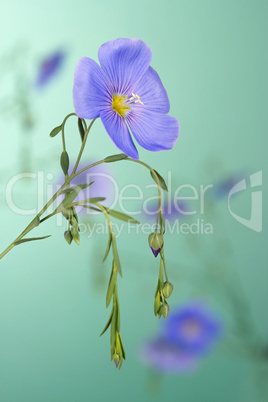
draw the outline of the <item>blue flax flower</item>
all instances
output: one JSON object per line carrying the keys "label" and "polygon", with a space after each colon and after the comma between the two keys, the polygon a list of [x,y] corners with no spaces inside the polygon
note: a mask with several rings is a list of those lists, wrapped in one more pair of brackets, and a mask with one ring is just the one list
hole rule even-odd
{"label": "blue flax flower", "polygon": [[165,332],[164,337],[171,342],[177,343],[182,349],[192,353],[201,354],[208,351],[210,348],[222,333],[222,325],[218,317],[217,317],[201,302],[192,302],[184,307],[180,307],[175,313],[169,315],[165,323]]}
{"label": "blue flax flower", "polygon": [[58,50],[43,60],[40,66],[36,82],[36,86],[41,88],[49,82],[51,78],[55,76],[61,68],[66,55],[62,50]]}
{"label": "blue flax flower", "polygon": [[92,59],[84,57],[79,60],[75,70],[73,92],[73,100],[76,113],[80,118],[91,119],[100,118],[107,132],[117,147],[130,157],[138,159],[138,152],[130,134],[130,131],[140,146],[151,151],[158,151],[171,149],[178,137],[179,127],[177,119],[167,115],[170,109],[169,100],[165,89],[157,73],[150,65],[152,55],[150,47],[144,42],[138,39],[131,39],[127,38],[113,40],[104,44],[99,48],[98,55],[100,66]]}
{"label": "blue flax flower", "polygon": [[153,368],[158,371],[167,373],[169,372],[173,373],[193,371],[196,367],[198,363],[198,359],[192,354],[186,351],[179,347],[176,343],[172,342],[160,337],[156,339],[149,341],[143,345],[141,350],[140,357],[143,363],[148,366]]}

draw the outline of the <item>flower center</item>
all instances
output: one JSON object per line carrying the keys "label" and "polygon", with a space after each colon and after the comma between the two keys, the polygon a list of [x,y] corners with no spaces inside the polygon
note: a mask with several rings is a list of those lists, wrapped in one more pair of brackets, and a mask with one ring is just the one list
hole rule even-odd
{"label": "flower center", "polygon": [[122,117],[124,118],[127,112],[131,108],[130,105],[134,103],[144,104],[141,101],[139,96],[132,93],[130,98],[128,98],[128,95],[120,95],[115,93],[114,95],[113,93],[112,105],[112,109],[116,112]]}
{"label": "flower center", "polygon": [[197,338],[201,335],[202,331],[202,327],[200,323],[194,319],[187,319],[182,325],[181,329],[184,336],[185,335],[188,339],[192,339],[193,340]]}

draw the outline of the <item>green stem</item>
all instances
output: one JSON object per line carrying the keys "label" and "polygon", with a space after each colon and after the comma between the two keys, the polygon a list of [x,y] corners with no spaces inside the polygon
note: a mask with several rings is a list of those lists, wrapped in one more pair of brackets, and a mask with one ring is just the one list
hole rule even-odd
{"label": "green stem", "polygon": [[[147,168],[154,176],[156,180],[158,188],[158,193],[159,195],[158,200],[159,198],[158,205],[158,211],[156,221],[156,227],[158,226],[159,212],[162,208],[162,199],[161,194],[162,196],[161,189],[161,188],[158,177],[154,170],[147,164],[141,161],[130,158],[125,158],[127,159],[122,159],[122,161],[128,161],[132,162],[137,163]],[[102,163],[106,163],[102,160],[100,161],[95,163],[84,168],[75,174],[74,177],[85,171],[90,168],[94,166],[98,165]],[[94,121],[95,120],[93,120],[92,125]]]}
{"label": "green stem", "polygon": [[160,252],[162,262],[163,262],[164,269],[166,280],[167,282],[168,280],[167,270],[166,267],[164,255],[164,252],[163,247]]}
{"label": "green stem", "polygon": [[96,119],[93,119],[90,124],[85,134],[80,151],[75,165],[73,170],[72,175],[76,173],[77,168],[80,162],[81,158],[82,155],[84,150],[88,135],[91,128]]}
{"label": "green stem", "polygon": [[[63,189],[64,189],[66,183],[66,181],[54,195],[41,210],[30,223],[16,239],[0,254],[0,260],[14,247],[16,242],[20,240],[27,234],[35,227],[36,227],[35,223],[37,219],[39,219],[41,216],[49,207],[56,199],[60,194]],[[69,178],[67,181],[71,180]]]}
{"label": "green stem", "polygon": [[68,117],[75,116],[77,115],[75,113],[71,113],[67,115],[64,119],[62,125],[62,139],[63,151],[66,151],[65,135],[64,131],[65,127],[65,125],[67,121],[70,118]]}
{"label": "green stem", "polygon": [[151,174],[155,177],[157,183],[158,189],[158,195],[159,193],[158,202],[158,207],[156,221],[156,231],[157,231],[159,216],[160,210],[162,210],[162,196],[160,183],[157,175],[153,169],[147,164],[141,161],[130,158],[125,159],[123,160],[130,161],[140,164],[150,170]]}
{"label": "green stem", "polygon": [[[65,177],[65,182],[45,205],[18,237],[0,254],[0,260],[14,247],[16,242],[20,240],[33,229],[36,225],[37,220],[40,220],[39,224],[45,221],[45,220],[54,215],[53,213],[44,218],[41,221],[40,218],[43,214],[49,207],[57,198],[65,188],[67,188],[73,178],[82,172],[84,169],[77,173],[75,173],[81,158],[89,132],[95,120],[92,121],[86,132],[74,169],[70,177]],[[70,116],[77,115],[74,113],[70,113],[72,114],[67,115],[64,120],[62,124],[63,138],[63,145],[65,148],[64,133],[64,126],[67,120]],[[104,161],[99,161],[87,167],[88,169],[101,163]]]}

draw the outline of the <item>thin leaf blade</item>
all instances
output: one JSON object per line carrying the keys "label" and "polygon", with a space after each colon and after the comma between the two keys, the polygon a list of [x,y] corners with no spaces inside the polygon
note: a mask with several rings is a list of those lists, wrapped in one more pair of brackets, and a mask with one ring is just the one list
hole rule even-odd
{"label": "thin leaf blade", "polygon": [[48,236],[39,237],[31,238],[27,238],[19,240],[14,243],[15,246],[23,243],[33,241],[45,239],[49,237],[51,237],[51,235],[46,235]]}
{"label": "thin leaf blade", "polygon": [[110,325],[112,320],[113,314],[114,309],[112,309],[111,313],[106,325],[105,326],[103,330],[100,335],[100,337],[106,332]]}
{"label": "thin leaf blade", "polygon": [[[159,184],[160,186],[163,190],[168,192],[168,188],[165,182],[165,181],[161,175],[155,170],[153,170],[157,177],[159,181]],[[156,183],[158,184],[157,180],[155,176],[152,172],[151,170],[150,172],[151,176]]]}
{"label": "thin leaf blade", "polygon": [[115,218],[129,223],[139,224],[141,223],[132,217],[128,215],[112,209],[105,207],[104,207],[108,214]]}
{"label": "thin leaf blade", "polygon": [[114,162],[128,158],[128,156],[123,153],[119,154],[118,154],[107,157],[103,160],[105,164],[106,163],[110,163]]}
{"label": "thin leaf blade", "polygon": [[114,235],[112,235],[112,247],[114,259],[114,263],[118,271],[118,272],[122,278],[122,273],[121,266],[117,249],[116,241]]}
{"label": "thin leaf blade", "polygon": [[109,237],[107,246],[105,254],[103,260],[104,263],[107,258],[111,247],[112,241],[112,236],[113,235],[109,234]]}
{"label": "thin leaf blade", "polygon": [[82,119],[80,118],[78,118],[78,127],[81,139],[82,143],[83,142],[85,134],[84,125],[83,127]]}

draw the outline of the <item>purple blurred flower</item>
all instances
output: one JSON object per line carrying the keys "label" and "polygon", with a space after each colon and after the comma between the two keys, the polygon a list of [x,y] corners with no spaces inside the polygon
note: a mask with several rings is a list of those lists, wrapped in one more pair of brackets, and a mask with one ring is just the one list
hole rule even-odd
{"label": "purple blurred flower", "polygon": [[220,319],[213,314],[203,302],[191,302],[191,303],[180,308],[175,312],[170,314],[165,321],[164,336],[168,341],[173,342],[183,349],[192,353],[201,354],[208,351],[213,344],[218,340],[222,333],[223,328]]}
{"label": "purple blurred flower", "polygon": [[100,117],[107,132],[117,147],[130,157],[138,159],[138,152],[130,134],[132,133],[137,142],[144,148],[151,151],[159,151],[173,148],[179,133],[179,125],[177,119],[167,115],[170,109],[169,100],[165,89],[157,73],[150,65],[152,55],[150,47],[144,42],[138,39],[125,38],[113,40],[104,44],[99,48],[98,55],[101,67],[92,59],[84,57],[79,60],[75,70],[73,92],[73,100],[76,113],[80,118],[93,119]]}
{"label": "purple blurred flower", "polygon": [[[104,203],[108,206],[111,206],[115,199],[115,195],[116,183],[114,178],[111,173],[111,171],[102,165],[97,165],[83,172],[74,178],[70,184],[70,186],[75,186],[81,184],[92,183],[90,182],[94,181],[94,183],[85,189],[80,191],[77,197],[74,202],[83,200],[88,198],[97,197],[105,197],[106,199]],[[92,215],[97,213],[87,208],[80,207],[76,207],[76,211],[80,213],[84,212],[84,213]],[[81,170],[90,164],[90,162],[84,165],[82,163],[79,167],[77,171]],[[63,195],[57,198],[59,202],[63,200]],[[62,175],[60,183],[64,183],[64,178]],[[73,166],[69,167],[69,172],[72,172]]]}
{"label": "purple blurred flower", "polygon": [[[174,200],[171,200],[171,202],[165,201],[162,206],[163,215],[165,220],[172,221],[176,219],[186,217],[189,210],[188,204],[184,202],[179,202],[174,203]],[[158,206],[158,202],[153,202],[153,203],[146,205],[146,210],[147,209],[145,213],[148,218],[155,220],[157,214]]]}
{"label": "purple blurred flower", "polygon": [[214,198],[218,200],[228,196],[228,195],[230,191],[234,186],[236,184],[242,179],[243,179],[245,175],[241,173],[240,174],[236,174],[228,176],[216,183],[213,188],[213,192]]}
{"label": "purple blurred flower", "polygon": [[58,50],[42,61],[41,65],[40,65],[36,82],[36,86],[40,88],[47,84],[51,79],[52,78],[59,72],[66,57],[66,53],[61,50]]}
{"label": "purple blurred flower", "polygon": [[163,338],[159,338],[152,341],[150,341],[144,344],[141,350],[140,357],[144,364],[154,368],[155,370],[163,372],[171,372],[175,373],[182,372],[191,372],[196,369],[198,363],[198,359],[192,354],[182,349],[175,343],[173,343]]}

